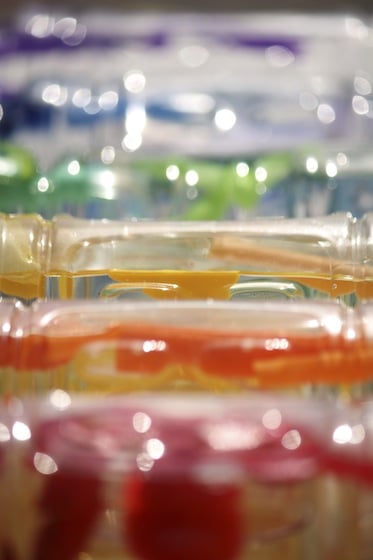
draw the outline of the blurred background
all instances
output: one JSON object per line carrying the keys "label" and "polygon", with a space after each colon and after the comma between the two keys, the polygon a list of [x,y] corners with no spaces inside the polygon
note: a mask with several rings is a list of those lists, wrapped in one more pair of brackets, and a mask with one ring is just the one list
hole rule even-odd
{"label": "blurred background", "polygon": [[277,2],[266,0],[219,2],[126,1],[86,2],[41,1],[33,3],[16,0],[9,5],[0,4],[0,210],[7,213],[36,212],[48,218],[63,212],[84,218],[139,219],[246,219],[253,216],[298,217],[326,215],[335,212],[350,212],[357,217],[373,210],[373,158],[371,152],[373,137],[373,29],[371,7],[367,0],[318,2],[284,0]]}
{"label": "blurred background", "polygon": [[65,10],[72,9],[76,12],[94,8],[106,10],[190,10],[228,11],[235,10],[301,10],[326,12],[332,10],[362,11],[369,12],[372,8],[371,0],[330,0],[326,1],[318,0],[245,0],[232,0],[228,2],[223,0],[184,0],[180,1],[172,0],[160,0],[156,3],[152,0],[105,0],[105,2],[78,0],[42,0],[35,2],[30,2],[26,0],[13,0],[10,6],[8,2],[1,3],[0,12],[3,21],[11,20],[14,15],[18,11],[26,8],[31,9],[51,9],[55,8]]}

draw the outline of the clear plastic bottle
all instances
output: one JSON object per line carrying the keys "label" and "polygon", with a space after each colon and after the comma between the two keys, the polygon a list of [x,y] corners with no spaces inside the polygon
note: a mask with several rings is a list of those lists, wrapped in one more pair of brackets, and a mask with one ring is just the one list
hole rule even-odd
{"label": "clear plastic bottle", "polygon": [[0,290],[4,296],[13,296],[27,300],[35,298],[121,298],[200,299],[208,298],[219,299],[272,297],[281,298],[302,298],[306,297],[343,298],[348,303],[371,297],[371,236],[369,216],[359,221],[348,214],[339,214],[313,219],[254,219],[250,221],[195,222],[82,220],[65,215],[56,216],[52,221],[43,220],[39,215],[8,215],[2,214],[0,224],[2,243],[0,247]]}
{"label": "clear plastic bottle", "polygon": [[[7,465],[0,473],[0,491],[5,494],[2,510],[7,512],[2,545],[9,552],[22,550],[23,559],[48,558],[70,560],[80,554],[88,554],[98,560],[130,554],[134,559],[186,558],[186,554],[200,559],[217,555],[224,560],[235,560],[244,556],[255,559],[279,560],[285,556],[290,560],[326,559],[330,557],[324,547],[324,532],[341,544],[339,558],[346,560],[357,556],[359,550],[349,532],[337,532],[333,517],[341,503],[336,499],[329,520],[321,527],[318,522],[325,495],[322,455],[314,433],[330,417],[331,404],[275,398],[268,395],[264,398],[223,398],[198,395],[181,396],[169,395],[112,398],[77,401],[54,391],[47,400],[27,403],[23,410],[12,410],[8,424],[2,424],[1,448],[5,448]],[[314,412],[312,429],[303,424],[303,417],[309,415]]]}
{"label": "clear plastic bottle", "polygon": [[135,302],[63,301],[34,303],[31,307],[12,302],[2,302],[0,307],[1,335],[0,339],[1,391],[3,395],[18,395],[39,394],[51,389],[79,392],[122,393],[152,390],[227,392],[267,390],[301,394],[317,393],[355,397],[371,393],[373,353],[371,347],[373,335],[371,326],[372,306],[366,302],[353,310],[334,302],[303,301],[202,302]]}
{"label": "clear plastic bottle", "polygon": [[359,558],[366,560],[370,558],[373,544],[372,540],[373,498],[373,482],[372,425],[373,403],[369,398],[346,408],[340,405],[335,412],[333,420],[329,428],[322,433],[322,437],[326,459],[326,466],[338,482],[341,497],[343,497],[345,506],[335,520],[342,531],[349,531],[352,539],[359,544]]}

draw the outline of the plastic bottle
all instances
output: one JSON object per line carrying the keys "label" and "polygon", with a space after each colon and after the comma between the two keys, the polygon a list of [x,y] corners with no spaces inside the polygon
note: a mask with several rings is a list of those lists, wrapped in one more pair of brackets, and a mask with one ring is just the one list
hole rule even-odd
{"label": "plastic bottle", "polygon": [[[349,540],[350,534],[336,531],[331,518],[322,528],[317,523],[325,496],[324,475],[319,448],[312,431],[302,426],[302,417],[315,403],[257,397],[251,399],[164,395],[84,401],[67,400],[62,393],[53,392],[48,401],[40,401],[10,414],[9,427],[3,423],[1,446],[8,435],[7,467],[1,471],[0,483],[8,522],[2,525],[3,547],[12,553],[21,549],[25,560],[54,557],[59,560],[69,560],[84,552],[98,559],[130,553],[135,559],[186,558],[185,553],[200,559],[217,554],[226,560],[235,560],[244,554],[256,560],[264,555],[269,560],[280,560],[285,552],[289,560],[328,558],[323,547],[324,532],[341,544],[339,557],[347,560],[359,550]],[[331,410],[319,403],[314,406],[320,416],[314,418],[314,428],[327,419]],[[17,534],[13,531],[11,521],[16,524]]]}
{"label": "plastic bottle", "polygon": [[167,390],[223,392],[235,392],[245,390],[276,390],[301,394],[317,393],[355,397],[370,393],[373,360],[371,323],[372,305],[365,303],[354,309],[344,307],[336,302],[292,301],[211,302],[122,302],[76,301],[72,302],[35,302],[30,308],[11,302],[2,302],[0,306],[1,391],[3,395],[23,395],[43,393],[51,388],[74,392],[115,393],[149,390]]}
{"label": "plastic bottle", "polygon": [[3,215],[0,224],[2,244],[0,248],[0,290],[4,296],[13,296],[27,300],[35,298],[118,298],[202,299],[206,298],[221,299],[261,297],[291,298],[320,297],[343,298],[352,305],[356,298],[362,299],[371,298],[371,217],[367,216],[359,221],[348,214],[339,214],[313,219],[254,219],[250,221],[204,221],[200,222],[82,220],[61,214],[49,222],[36,215]]}

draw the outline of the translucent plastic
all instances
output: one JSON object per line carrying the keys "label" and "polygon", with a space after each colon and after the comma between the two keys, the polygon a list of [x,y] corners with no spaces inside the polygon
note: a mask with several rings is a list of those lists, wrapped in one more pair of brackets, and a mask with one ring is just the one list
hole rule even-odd
{"label": "translucent plastic", "polygon": [[327,517],[324,510],[327,476],[316,433],[330,423],[333,407],[328,403],[282,400],[278,396],[252,399],[222,398],[197,395],[180,397],[168,396],[110,399],[79,402],[56,390],[44,403],[39,401],[11,411],[9,422],[1,424],[2,441],[7,463],[0,476],[0,489],[5,496],[1,510],[7,512],[6,522],[2,527],[2,548],[8,554],[21,551],[25,560],[47,559],[67,560],[86,555],[96,560],[127,557],[150,560],[218,557],[227,560],[243,558],[279,560],[286,556],[289,560],[328,559],[333,554],[344,560],[359,556],[359,543],[334,523],[341,504],[338,493],[334,495]]}
{"label": "translucent plastic", "polygon": [[3,215],[1,216],[0,277],[0,291],[5,295],[30,300],[34,298],[116,298],[200,299],[265,298],[344,297],[346,302],[369,298],[372,292],[371,283],[372,272],[369,219],[358,222],[348,214],[332,215],[317,219],[258,219],[245,222],[192,222],[81,220],[61,215],[49,222],[36,215]]}
{"label": "translucent plastic", "polygon": [[355,403],[353,407],[343,407],[339,406],[339,410],[335,413],[331,427],[322,434],[325,446],[328,467],[333,474],[337,476],[344,490],[348,507],[341,518],[348,522],[352,534],[360,546],[360,558],[366,560],[370,559],[373,543],[372,537],[373,523],[373,416],[373,404],[371,400],[366,400],[361,403]]}
{"label": "translucent plastic", "polygon": [[3,395],[41,394],[50,389],[92,393],[123,393],[147,390],[193,391],[200,390],[216,393],[271,389],[304,394],[315,393],[355,397],[370,394],[373,373],[372,330],[372,306],[365,303],[352,310],[335,302],[214,302],[92,302],[76,301],[72,304],[61,302],[39,303],[26,307],[19,304],[5,303],[0,306],[0,339],[1,391]]}

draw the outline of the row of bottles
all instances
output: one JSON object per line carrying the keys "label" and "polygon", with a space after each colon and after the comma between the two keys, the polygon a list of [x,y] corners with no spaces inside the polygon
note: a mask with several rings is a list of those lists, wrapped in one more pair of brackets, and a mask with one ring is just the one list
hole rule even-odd
{"label": "row of bottles", "polygon": [[48,219],[61,211],[87,218],[247,219],[255,215],[302,217],[350,210],[357,218],[373,209],[370,187],[371,167],[369,147],[371,133],[372,72],[370,58],[372,28],[370,19],[345,15],[326,16],[293,14],[265,16],[259,14],[217,15],[212,19],[206,14],[148,14],[120,14],[116,17],[88,12],[77,17],[43,13],[22,14],[12,30],[5,31],[0,54],[2,69],[0,84],[0,209],[4,212],[38,212]]}
{"label": "row of bottles", "polygon": [[372,433],[373,215],[370,154],[372,86],[371,43],[373,26],[368,17],[285,14],[118,14],[88,13],[63,15],[35,12],[22,14],[12,29],[3,30],[0,54],[0,558],[10,560],[98,560],[130,557],[136,560],[236,559],[267,560],[370,560],[372,548],[373,491]]}
{"label": "row of bottles", "polygon": [[42,173],[36,160],[29,151],[17,144],[3,142],[0,146],[0,194],[2,212],[38,212],[47,220],[60,213],[68,213],[77,217],[120,219],[174,219],[197,220],[250,219],[255,216],[315,217],[336,212],[352,212],[357,218],[373,210],[371,191],[372,167],[368,150],[354,147],[346,149],[336,146],[311,146],[297,150],[273,152],[259,155],[238,155],[230,157],[196,157],[174,154],[128,157],[124,163],[115,162],[115,150],[110,147],[103,149],[101,162],[73,156],[58,163],[46,173]]}

